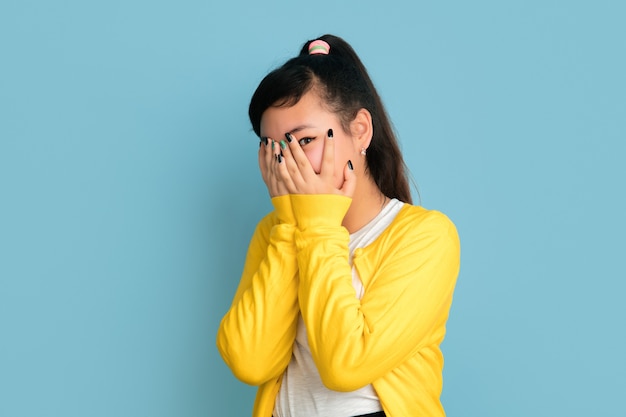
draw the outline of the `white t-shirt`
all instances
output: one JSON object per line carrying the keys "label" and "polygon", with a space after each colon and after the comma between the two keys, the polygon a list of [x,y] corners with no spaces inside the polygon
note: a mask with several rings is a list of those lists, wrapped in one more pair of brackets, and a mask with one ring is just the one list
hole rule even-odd
{"label": "white t-shirt", "polygon": [[[341,392],[330,390],[324,386],[310,352],[305,325],[301,316],[299,316],[296,339],[294,343],[292,358],[284,374],[281,387],[277,396],[273,413],[274,417],[344,417],[377,412],[382,410],[378,397],[371,384],[352,392]],[[364,247],[372,243],[392,222],[402,207],[404,203],[396,199],[392,199],[375,218],[358,231],[350,235],[349,250],[349,261],[351,266],[353,255],[355,249]],[[352,272],[352,283],[355,290],[355,296],[360,300],[364,294],[364,288],[354,266]]]}

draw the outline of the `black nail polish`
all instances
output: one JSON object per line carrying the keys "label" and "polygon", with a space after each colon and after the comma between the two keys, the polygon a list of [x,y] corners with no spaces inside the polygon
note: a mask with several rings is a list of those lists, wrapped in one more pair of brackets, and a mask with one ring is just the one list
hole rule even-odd
{"label": "black nail polish", "polygon": [[329,129],[327,133],[328,138],[333,138],[333,129]]}
{"label": "black nail polish", "polygon": [[268,144],[268,138],[266,137],[261,137],[261,141],[266,145]]}
{"label": "black nail polish", "polygon": [[290,133],[286,133],[285,136],[288,142],[292,142],[293,138],[293,137]]}
{"label": "black nail polish", "polygon": [[351,170],[355,169],[353,167],[353,165],[351,161],[352,160],[348,160],[348,168]]}
{"label": "black nail polish", "polygon": [[278,163],[281,163],[282,162],[282,158],[283,158],[281,154],[278,154],[277,157]]}

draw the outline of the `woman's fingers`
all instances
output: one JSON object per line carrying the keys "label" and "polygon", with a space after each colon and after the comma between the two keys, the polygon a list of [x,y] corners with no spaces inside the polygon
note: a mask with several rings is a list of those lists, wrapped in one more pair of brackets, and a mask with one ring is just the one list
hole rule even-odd
{"label": "woman's fingers", "polygon": [[289,143],[286,149],[284,149],[285,159],[285,164],[290,177],[293,182],[293,187],[289,184],[289,189],[291,193],[313,194],[341,192],[335,188],[334,162],[335,164],[333,132],[330,128],[323,139],[317,139],[324,141],[320,173],[316,173],[298,141],[291,133],[286,133],[285,135]]}
{"label": "woman's fingers", "polygon": [[335,150],[335,142],[333,139],[333,130],[328,128],[327,134],[324,145],[321,168],[320,173],[321,177],[326,181],[334,181]]}
{"label": "woman's fingers", "polygon": [[302,194],[339,193],[351,196],[354,192],[356,177],[349,162],[343,173],[344,181],[340,189],[336,189],[335,168],[335,142],[333,138],[333,130],[329,129],[324,139],[321,166],[319,175],[314,171],[309,160],[294,136],[288,132],[285,136],[287,140],[276,141],[268,138],[266,142],[262,137],[259,154],[259,164],[261,168],[262,175],[272,197],[287,194]]}
{"label": "woman's fingers", "polygon": [[350,159],[344,167],[344,181],[340,191],[344,196],[351,197],[353,196],[356,188],[356,182],[357,178],[354,172],[354,168]]}
{"label": "woman's fingers", "polygon": [[297,191],[290,173],[288,165],[293,165],[293,159],[285,142],[281,140],[280,142],[276,142],[275,159],[272,165],[274,174],[279,184],[287,190],[287,192],[293,193]]}
{"label": "woman's fingers", "polygon": [[297,144],[293,145],[295,140],[291,134],[286,134],[287,141],[281,141],[280,144],[282,152],[282,159],[280,163],[284,164],[285,168],[285,173],[289,178],[290,192],[294,193],[298,191],[298,188],[304,181],[300,168],[300,164],[296,161],[296,157],[293,152],[294,150],[302,154],[299,160],[303,157],[308,164],[308,160]]}
{"label": "woman's fingers", "polygon": [[301,184],[315,176],[316,174],[311,165],[309,160],[302,149],[302,148],[297,139],[290,133],[286,133],[285,136],[288,142],[288,147],[294,162],[293,166],[290,166],[290,172],[293,172],[293,176],[294,180],[297,184]]}
{"label": "woman's fingers", "polygon": [[276,167],[277,156],[280,152],[277,143],[274,139],[269,144],[269,150],[267,160],[268,166],[270,173],[270,180],[272,184],[272,188],[274,191],[274,196],[283,195],[287,193],[283,184],[281,184],[281,179],[277,172]]}
{"label": "woman's fingers", "polygon": [[267,186],[270,196],[273,197],[288,194],[288,191],[277,169],[277,158],[280,153],[279,144],[270,138],[262,138],[259,151],[259,164],[263,180]]}
{"label": "woman's fingers", "polygon": [[268,155],[269,139],[266,137],[261,137],[258,155],[258,162],[262,177],[267,186],[269,170],[268,158],[272,156]]}

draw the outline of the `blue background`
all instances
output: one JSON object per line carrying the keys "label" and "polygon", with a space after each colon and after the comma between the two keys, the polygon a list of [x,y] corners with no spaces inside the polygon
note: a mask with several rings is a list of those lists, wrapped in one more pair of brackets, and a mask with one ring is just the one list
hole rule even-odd
{"label": "blue background", "polygon": [[256,166],[257,142],[247,120],[247,102],[262,76],[298,51],[304,41],[330,31],[347,39],[360,54],[386,102],[424,206],[446,212],[457,225],[463,244],[462,266],[443,350],[446,358],[443,401],[449,416],[595,416],[623,414],[626,388],[624,278],[626,111],[626,7],[621,1],[485,1],[464,2],[278,1],[81,1],[3,0],[0,6],[0,416],[249,416],[255,390],[234,379],[214,348],[217,325],[232,299],[255,222],[271,208]]}

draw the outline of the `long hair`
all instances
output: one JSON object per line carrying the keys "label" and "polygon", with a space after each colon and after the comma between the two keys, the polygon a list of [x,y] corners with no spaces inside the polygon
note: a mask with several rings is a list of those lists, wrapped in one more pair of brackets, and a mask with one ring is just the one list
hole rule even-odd
{"label": "long hair", "polygon": [[330,44],[330,53],[309,55],[308,46],[313,40],[306,42],[298,55],[271,72],[263,79],[252,96],[249,108],[249,117],[254,131],[259,137],[262,114],[270,107],[292,106],[296,104],[304,94],[313,89],[318,93],[330,110],[337,114],[344,131],[349,134],[349,127],[360,109],[367,109],[372,116],[373,134],[366,156],[366,171],[373,179],[382,193],[388,197],[395,198],[408,203],[412,202],[406,167],[395,135],[383,104],[363,64],[351,46],[340,37],[326,34],[318,38]]}

